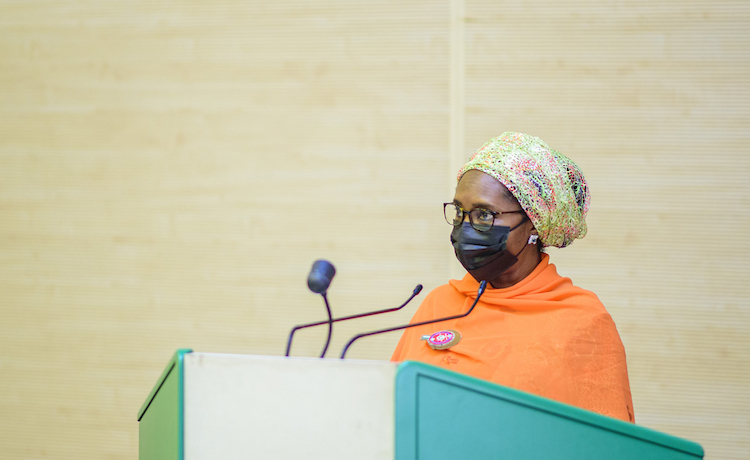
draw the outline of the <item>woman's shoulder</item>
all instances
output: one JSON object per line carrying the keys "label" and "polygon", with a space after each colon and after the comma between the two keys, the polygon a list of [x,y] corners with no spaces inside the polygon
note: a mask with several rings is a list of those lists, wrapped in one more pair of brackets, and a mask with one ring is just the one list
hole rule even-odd
{"label": "woman's shoulder", "polygon": [[451,280],[447,284],[440,285],[434,288],[428,293],[427,297],[438,295],[439,296],[449,294],[447,295],[460,294],[459,290],[452,284],[458,280]]}
{"label": "woman's shoulder", "polygon": [[452,284],[446,283],[432,289],[425,297],[422,301],[417,311],[418,319],[422,319],[443,316],[454,313],[455,309],[463,305],[467,296],[458,291]]}
{"label": "woman's shoulder", "polygon": [[422,303],[444,303],[463,302],[466,297],[466,295],[460,292],[451,282],[436,287],[431,290],[424,299]]}
{"label": "woman's shoulder", "polygon": [[544,277],[544,282],[539,284],[537,292],[542,294],[546,293],[550,298],[564,302],[585,305],[591,309],[606,313],[606,309],[597,295],[592,291],[581,287],[577,285],[568,277],[559,274],[554,264],[550,263]]}

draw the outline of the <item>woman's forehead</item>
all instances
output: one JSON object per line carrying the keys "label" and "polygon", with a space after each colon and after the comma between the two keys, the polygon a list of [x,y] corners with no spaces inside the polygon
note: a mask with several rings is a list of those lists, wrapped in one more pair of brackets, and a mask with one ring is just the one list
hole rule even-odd
{"label": "woman's forehead", "polygon": [[458,183],[454,197],[463,207],[468,208],[483,207],[488,205],[494,207],[498,207],[501,211],[509,205],[518,205],[518,202],[508,189],[495,178],[479,170],[470,170],[463,175]]}

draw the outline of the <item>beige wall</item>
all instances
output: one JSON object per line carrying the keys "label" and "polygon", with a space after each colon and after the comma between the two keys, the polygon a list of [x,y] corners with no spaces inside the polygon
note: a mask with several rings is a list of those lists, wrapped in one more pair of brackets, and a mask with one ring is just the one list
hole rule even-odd
{"label": "beige wall", "polygon": [[[550,251],[561,272],[599,295],[614,316],[627,349],[637,422],[703,443],[709,459],[750,459],[750,252],[744,237],[750,230],[749,129],[750,5],[746,2],[508,2],[448,1],[330,2],[0,2],[0,414],[0,458],[78,459],[133,458],[138,454],[136,412],[175,347],[214,352],[283,354],[287,332],[295,324],[324,316],[322,300],[308,291],[304,279],[314,258],[329,258],[339,269],[329,295],[336,315],[400,304],[418,282],[430,289],[461,273],[449,247],[439,204],[451,198],[455,170],[483,141],[508,129],[535,134],[582,165],[593,191],[589,236],[563,251]],[[407,321],[417,304],[404,312],[338,327],[330,353],[336,355],[348,337],[359,331]],[[361,341],[351,352],[353,358],[388,359],[398,334]],[[320,352],[323,330],[300,333],[292,354],[312,356]]]}

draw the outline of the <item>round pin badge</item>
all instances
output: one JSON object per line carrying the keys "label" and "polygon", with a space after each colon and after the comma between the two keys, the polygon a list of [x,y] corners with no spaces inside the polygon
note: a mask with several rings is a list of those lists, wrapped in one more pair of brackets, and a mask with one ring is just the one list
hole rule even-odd
{"label": "round pin badge", "polygon": [[427,344],[434,350],[445,350],[458,344],[462,337],[461,332],[454,330],[440,330],[426,337]]}

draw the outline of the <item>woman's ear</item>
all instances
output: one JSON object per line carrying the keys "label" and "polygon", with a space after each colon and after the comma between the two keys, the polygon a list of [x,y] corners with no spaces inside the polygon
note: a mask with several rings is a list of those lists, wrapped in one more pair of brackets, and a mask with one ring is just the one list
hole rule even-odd
{"label": "woman's ear", "polygon": [[535,245],[538,251],[542,253],[543,247],[543,245],[539,237],[538,233],[536,229],[532,227],[528,241],[529,246],[530,245]]}

